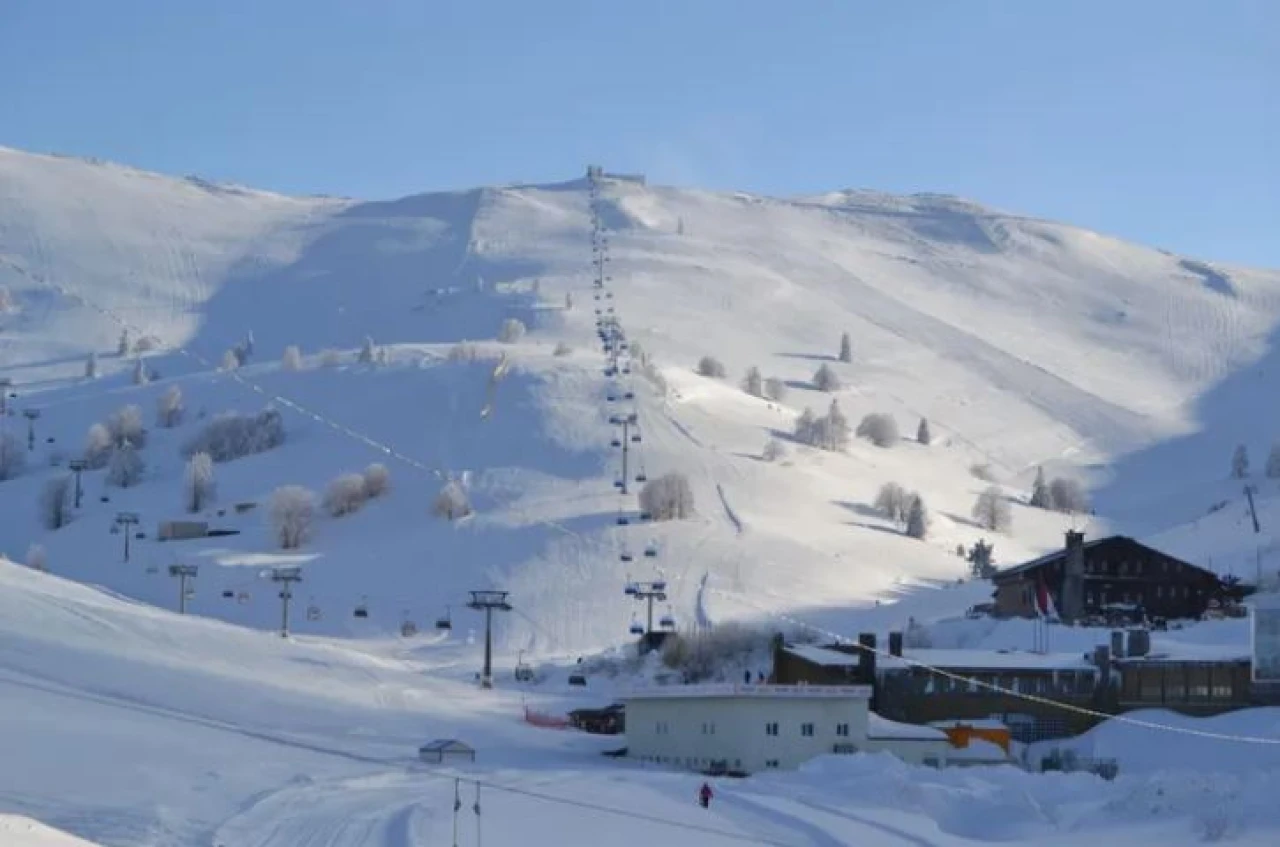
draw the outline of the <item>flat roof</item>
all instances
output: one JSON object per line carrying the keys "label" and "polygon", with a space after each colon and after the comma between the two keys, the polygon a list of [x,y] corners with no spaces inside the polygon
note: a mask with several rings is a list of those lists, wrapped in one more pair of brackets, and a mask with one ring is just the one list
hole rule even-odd
{"label": "flat roof", "polygon": [[814,699],[870,699],[871,686],[859,685],[850,686],[749,684],[733,683],[712,683],[708,684],[658,686],[634,688],[619,696],[622,701],[652,699],[715,699],[752,698]]}
{"label": "flat roof", "polygon": [[[1081,652],[1061,653],[1043,653],[1013,650],[943,649],[907,649],[900,658],[879,652],[876,659],[878,669],[899,670],[908,669],[916,664],[945,669],[1022,670],[1074,670],[1095,668]],[[860,656],[831,649],[806,645],[797,645],[784,648],[790,653],[804,660],[823,667],[857,667]]]}

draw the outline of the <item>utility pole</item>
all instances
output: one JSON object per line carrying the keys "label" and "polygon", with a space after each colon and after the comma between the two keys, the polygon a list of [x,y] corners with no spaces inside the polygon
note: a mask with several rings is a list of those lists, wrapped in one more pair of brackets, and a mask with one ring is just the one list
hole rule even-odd
{"label": "utility pole", "polygon": [[35,444],[35,434],[34,430],[35,422],[40,416],[41,413],[39,409],[30,408],[23,410],[23,415],[28,419],[28,450],[33,452]]}
{"label": "utility pole", "polygon": [[188,579],[192,579],[198,576],[198,566],[177,564],[169,566],[169,576],[179,578],[179,614],[186,614],[187,610],[188,591],[187,584]]}
{"label": "utility pole", "polygon": [[81,474],[87,467],[87,461],[83,459],[71,459],[68,463],[69,469],[74,473],[75,477],[74,508],[78,509],[81,507],[82,493]]}
{"label": "utility pole", "polygon": [[289,633],[289,606],[292,595],[291,583],[301,582],[301,567],[273,567],[270,577],[272,581],[280,585],[279,597],[282,602],[282,611],[280,637],[287,637]]}
{"label": "utility pole", "polygon": [[471,599],[467,604],[468,608],[485,611],[485,638],[484,661],[481,683],[483,688],[492,688],[492,614],[495,609],[501,611],[512,611],[513,607],[507,600],[509,592],[505,591],[470,591]]}
{"label": "utility pole", "polygon": [[638,426],[638,416],[634,412],[627,415],[615,415],[610,418],[610,422],[616,426],[622,426],[621,448],[622,452],[622,464],[621,493],[625,495],[628,491],[629,477],[629,444],[631,440],[630,428]]}
{"label": "utility pole", "polygon": [[132,533],[131,527],[140,523],[140,517],[138,513],[134,512],[118,512],[115,521],[116,531],[123,531],[124,539],[124,546],[123,561],[128,562],[130,558],[130,537]]}

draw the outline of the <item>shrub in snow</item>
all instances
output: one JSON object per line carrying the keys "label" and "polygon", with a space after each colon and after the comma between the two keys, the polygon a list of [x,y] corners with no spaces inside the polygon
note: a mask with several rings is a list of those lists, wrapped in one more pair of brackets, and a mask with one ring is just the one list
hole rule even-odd
{"label": "shrub in snow", "polygon": [[763,397],[764,393],[763,378],[758,368],[753,366],[748,369],[743,379],[742,386],[743,391],[752,396],[759,397]]}
{"label": "shrub in snow", "polygon": [[1037,508],[1046,509],[1054,508],[1048,484],[1045,477],[1043,467],[1039,467],[1033,485],[1031,494],[1029,500],[1029,505]]}
{"label": "shrub in snow", "polygon": [[852,361],[851,338],[848,332],[844,332],[841,337],[840,344],[839,361],[849,363]]}
{"label": "shrub in snow", "polygon": [[705,377],[722,379],[726,377],[727,372],[723,363],[711,356],[704,356],[698,361],[697,370],[698,374]]}
{"label": "shrub in snow", "polygon": [[332,517],[340,517],[358,511],[367,499],[363,476],[355,473],[348,473],[338,476],[329,483],[324,496],[324,508]]}
{"label": "shrub in snow", "polygon": [[1089,510],[1088,498],[1081,484],[1073,479],[1059,477],[1052,480],[1049,486],[1050,501],[1052,508],[1060,512],[1081,513]]}
{"label": "shrub in snow", "polygon": [[123,329],[118,341],[117,350],[118,356],[123,357],[129,354],[131,347],[130,335],[128,329]]}
{"label": "shrub in snow", "polygon": [[929,527],[929,515],[923,499],[920,494],[916,493],[911,495],[910,501],[908,506],[905,532],[910,538],[923,539],[927,536]]}
{"label": "shrub in snow", "polygon": [[330,368],[339,366],[343,360],[341,354],[338,350],[332,349],[326,349],[320,353],[320,364],[324,367]]}
{"label": "shrub in snow", "polygon": [[163,428],[171,428],[179,425],[182,421],[185,411],[181,390],[177,385],[171,385],[157,399],[157,425]]}
{"label": "shrub in snow", "polygon": [[17,437],[8,432],[0,432],[0,481],[9,480],[20,474],[25,467],[26,461],[26,450]]}
{"label": "shrub in snow", "polygon": [[94,423],[88,430],[83,457],[89,469],[100,469],[106,466],[115,443],[107,427],[100,423]]}
{"label": "shrub in snow", "polygon": [[692,490],[687,477],[680,472],[672,472],[647,482],[640,491],[639,502],[641,510],[649,514],[654,521],[662,521],[684,519],[692,516],[694,512],[694,503]]}
{"label": "shrub in snow", "polygon": [[1266,476],[1270,478],[1276,478],[1280,477],[1280,443],[1272,447],[1268,457],[1265,469]]}
{"label": "shrub in snow", "polygon": [[389,470],[383,465],[378,463],[368,465],[363,473],[363,483],[366,496],[370,498],[376,498],[381,496],[389,490],[390,478]]}
{"label": "shrub in snow", "polygon": [[764,385],[764,396],[768,399],[779,402],[786,398],[787,388],[786,384],[782,379],[775,377],[770,377],[765,380]]}
{"label": "shrub in snow", "polygon": [[122,488],[127,488],[137,484],[141,480],[145,467],[145,462],[136,447],[130,442],[126,440],[117,444],[112,452],[107,467],[106,484]]}
{"label": "shrub in snow", "polygon": [[181,452],[188,457],[201,452],[208,453],[215,462],[224,462],[273,449],[284,442],[285,436],[282,417],[278,411],[267,408],[255,416],[228,412],[217,416],[207,423],[200,432],[186,442]]}
{"label": "shrub in snow", "polygon": [[108,417],[106,427],[109,433],[112,447],[127,441],[136,448],[142,448],[146,446],[147,434],[143,424],[143,416],[140,406],[130,404],[119,409]]}
{"label": "shrub in snow", "polygon": [[1233,454],[1231,464],[1231,477],[1241,479],[1247,477],[1249,473],[1249,460],[1246,446],[1242,444],[1237,446]]}
{"label": "shrub in snow", "polygon": [[309,536],[314,519],[315,507],[315,499],[311,491],[304,487],[295,485],[288,485],[277,488],[270,497],[267,512],[267,519],[282,550],[299,548]]}
{"label": "shrub in snow", "polygon": [[432,507],[433,514],[451,521],[463,518],[471,514],[472,510],[466,491],[458,481],[452,479],[443,486],[433,502]]}
{"label": "shrub in snow", "polygon": [[887,518],[897,523],[902,523],[906,522],[911,495],[900,484],[889,482],[882,485],[877,495],[874,505],[875,509]]}
{"label": "shrub in snow", "polygon": [[572,353],[572,348],[564,342],[558,342],[552,354],[559,357],[567,356]]}
{"label": "shrub in snow", "polygon": [[197,452],[188,459],[184,473],[184,500],[187,511],[193,513],[199,512],[215,499],[216,493],[215,473],[213,459],[208,453]]}
{"label": "shrub in snow", "polygon": [[48,572],[47,555],[45,548],[38,544],[32,544],[28,549],[26,556],[26,565],[34,570]]}
{"label": "shrub in snow", "polygon": [[1009,504],[998,487],[990,486],[980,493],[972,508],[972,516],[976,523],[983,528],[992,531],[1007,532],[1012,526],[1012,512]]}
{"label": "shrub in snow", "polygon": [[872,413],[865,416],[859,424],[856,431],[857,436],[869,440],[877,446],[885,448],[891,447],[901,440],[896,422],[891,415],[883,413]]}
{"label": "shrub in snow", "polygon": [[302,357],[299,346],[293,345],[289,345],[284,350],[282,355],[281,364],[282,369],[288,371],[297,371],[302,369]]}
{"label": "shrub in snow", "polygon": [[834,370],[830,368],[828,364],[824,363],[816,371],[813,378],[813,384],[818,390],[829,393],[840,389],[841,385],[839,379]]}
{"label": "shrub in snow", "polygon": [[84,375],[86,379],[96,379],[98,376],[98,365],[96,352],[90,352],[85,363]]}
{"label": "shrub in snow", "polygon": [[683,683],[689,684],[707,681],[740,681],[741,666],[755,656],[763,657],[770,647],[772,632],[764,629],[757,629],[733,621],[710,628],[681,634],[665,641],[661,655],[662,662],[666,667],[679,671]]}
{"label": "shrub in snow", "polygon": [[146,363],[141,359],[136,359],[132,379],[134,385],[144,385],[150,382],[150,376],[147,369]]}
{"label": "shrub in snow", "polygon": [[504,321],[501,326],[497,336],[497,340],[503,343],[515,343],[521,340],[524,336],[527,330],[525,325],[521,320],[510,318]]}
{"label": "shrub in snow", "polygon": [[775,438],[771,438],[766,443],[762,451],[761,457],[764,461],[773,462],[777,461],[785,457],[786,453],[785,448],[781,441]]}
{"label": "shrub in snow", "polygon": [[926,446],[931,444],[931,431],[927,419],[922,418],[917,429],[917,442]]}
{"label": "shrub in snow", "polygon": [[376,350],[374,342],[370,336],[366,336],[357,357],[357,361],[362,364],[374,364],[376,357]]}
{"label": "shrub in snow", "polygon": [[57,530],[69,523],[71,518],[71,508],[72,484],[70,476],[60,476],[48,481],[42,491],[38,505],[40,519],[43,526],[49,530]]}

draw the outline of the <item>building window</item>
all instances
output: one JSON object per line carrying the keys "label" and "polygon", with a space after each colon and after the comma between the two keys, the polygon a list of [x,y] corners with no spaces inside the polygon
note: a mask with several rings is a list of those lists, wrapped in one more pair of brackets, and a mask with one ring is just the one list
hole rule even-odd
{"label": "building window", "polygon": [[665,721],[657,721],[655,728],[655,734],[662,735],[668,735],[670,731],[669,724]]}
{"label": "building window", "polygon": [[775,768],[775,769],[779,767],[779,760],[774,759],[770,760],[766,760],[765,764],[766,768]]}
{"label": "building window", "polygon": [[715,735],[715,725],[713,722],[707,723],[704,722],[701,727],[702,734],[707,735]]}
{"label": "building window", "polygon": [[772,736],[777,736],[779,733],[779,724],[775,722],[766,723],[766,734]]}
{"label": "building window", "polygon": [[810,737],[814,735],[814,723],[803,723],[801,726],[801,735]]}
{"label": "building window", "polygon": [[836,736],[846,737],[849,736],[849,723],[838,723],[836,726]]}

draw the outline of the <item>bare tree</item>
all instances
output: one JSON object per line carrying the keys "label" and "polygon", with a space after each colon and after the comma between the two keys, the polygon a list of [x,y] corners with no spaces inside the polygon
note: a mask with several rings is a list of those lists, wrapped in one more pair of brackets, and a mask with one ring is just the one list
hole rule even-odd
{"label": "bare tree", "polygon": [[891,415],[883,413],[872,413],[865,416],[858,425],[856,432],[857,436],[869,440],[878,447],[888,448],[894,446],[900,439],[898,428],[895,420]]}
{"label": "bare tree", "polygon": [[63,475],[49,480],[42,491],[38,506],[42,525],[49,530],[58,530],[71,521],[71,476]]}
{"label": "bare tree", "polygon": [[1231,468],[1231,477],[1239,479],[1246,478],[1249,474],[1249,459],[1247,449],[1243,443],[1236,447],[1232,457]]}
{"label": "bare tree", "polygon": [[709,355],[701,358],[698,363],[697,368],[697,374],[705,377],[722,379],[726,377],[727,373],[724,365],[717,359]]}
{"label": "bare tree", "polygon": [[113,447],[123,441],[127,441],[137,448],[146,447],[147,435],[143,422],[143,416],[141,407],[131,404],[122,407],[108,417],[106,427],[110,435]]}
{"label": "bare tree", "polygon": [[1054,508],[1049,488],[1044,473],[1043,467],[1038,467],[1032,490],[1029,500],[1029,505],[1037,508],[1046,509]]}
{"label": "bare tree", "polygon": [[907,518],[911,495],[900,485],[894,482],[888,482],[881,486],[874,503],[875,509],[890,520],[896,523],[905,523]]}
{"label": "bare tree", "polygon": [[302,369],[302,355],[299,347],[295,345],[289,345],[284,349],[281,362],[282,369],[286,371],[298,371]]}
{"label": "bare tree", "polygon": [[840,346],[839,359],[841,362],[848,363],[852,362],[851,338],[848,332],[844,332],[841,337]]}
{"label": "bare tree", "polygon": [[378,498],[389,491],[390,481],[390,472],[384,464],[374,463],[367,466],[363,473],[363,480],[365,493],[368,498]]}
{"label": "bare tree", "polygon": [[819,441],[819,446],[826,450],[833,451],[843,450],[848,446],[850,431],[850,427],[847,419],[838,405],[837,401],[833,399],[830,405],[827,415],[821,420],[818,433]]}
{"label": "bare tree", "polygon": [[136,485],[142,478],[145,468],[145,463],[141,455],[133,443],[127,440],[123,440],[116,445],[112,453],[107,467],[106,484],[122,488],[127,488]]}
{"label": "bare tree", "polygon": [[47,553],[44,547],[38,544],[33,544],[29,546],[26,556],[26,563],[29,568],[43,572],[48,572],[48,564]]}
{"label": "bare tree", "polygon": [[992,531],[1006,532],[1012,527],[1012,509],[999,488],[995,486],[990,486],[982,491],[976,500],[972,509],[972,517],[983,528]]}
{"label": "bare tree", "polygon": [[522,321],[512,318],[508,318],[502,323],[497,338],[499,342],[511,344],[519,342],[523,338],[527,331],[526,325]]}
{"label": "bare tree", "polygon": [[326,511],[333,517],[339,517],[356,512],[363,506],[367,498],[363,475],[354,473],[347,473],[337,477],[330,482],[326,490],[323,504]]}
{"label": "bare tree", "polygon": [[762,397],[764,392],[762,375],[758,367],[753,366],[749,368],[744,377],[742,385],[744,392],[755,397]]}
{"label": "bare tree", "polygon": [[157,425],[163,428],[171,428],[177,426],[181,423],[185,413],[182,394],[180,387],[176,385],[170,385],[157,399]]}
{"label": "bare tree", "polygon": [[106,466],[115,442],[108,428],[100,423],[94,423],[88,430],[83,457],[90,469],[100,469]]}
{"label": "bare tree", "polygon": [[275,534],[278,542],[283,549],[294,549],[300,547],[309,537],[314,520],[315,510],[315,497],[309,489],[295,485],[288,485],[277,488],[271,495],[268,506],[267,515],[269,523]]}
{"label": "bare tree", "polygon": [[917,442],[926,446],[931,444],[932,438],[929,424],[926,418],[921,418],[917,431]]}
{"label": "bare tree", "polygon": [[450,480],[441,488],[432,505],[432,511],[437,516],[452,521],[466,517],[473,512],[466,490],[458,480]]}
{"label": "bare tree", "polygon": [[204,509],[216,497],[216,485],[213,459],[208,453],[197,452],[188,459],[184,474],[184,498],[187,511],[197,513]]}
{"label": "bare tree", "polygon": [[188,457],[200,452],[208,453],[215,462],[224,462],[273,449],[283,443],[286,437],[282,417],[277,410],[268,407],[255,416],[229,412],[217,415],[183,445],[182,454]]}
{"label": "bare tree", "polygon": [[96,379],[98,376],[98,363],[96,351],[91,351],[88,355],[85,364],[84,375],[86,379]]}
{"label": "bare tree", "polygon": [[671,472],[647,482],[640,491],[639,502],[641,510],[649,514],[654,521],[661,521],[683,519],[690,517],[694,512],[694,502],[692,490],[688,479],[683,473]]}
{"label": "bare tree", "polygon": [[786,397],[787,391],[787,387],[785,381],[777,377],[768,377],[764,383],[764,396],[769,399],[776,402],[780,402]]}
{"label": "bare tree", "polygon": [[838,390],[842,387],[839,379],[835,372],[828,364],[824,362],[819,367],[815,373],[813,379],[813,383],[816,388],[821,391],[830,393]]}
{"label": "bare tree", "polygon": [[19,475],[26,466],[26,451],[16,436],[8,432],[0,431],[0,481],[9,480]]}
{"label": "bare tree", "polygon": [[917,493],[912,495],[908,507],[905,533],[910,537],[923,540],[928,534],[930,520],[928,512],[922,497]]}

